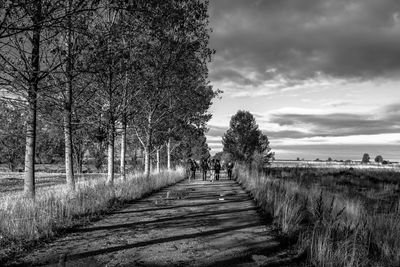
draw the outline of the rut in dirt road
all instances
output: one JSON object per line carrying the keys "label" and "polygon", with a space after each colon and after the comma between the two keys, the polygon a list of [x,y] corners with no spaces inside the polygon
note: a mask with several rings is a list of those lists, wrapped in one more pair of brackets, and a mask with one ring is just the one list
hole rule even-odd
{"label": "rut in dirt road", "polygon": [[81,266],[254,266],[271,262],[287,261],[284,250],[272,231],[272,227],[262,220],[253,201],[247,193],[236,183],[226,179],[224,175],[221,180],[215,182],[195,180],[183,182],[165,189],[149,197],[134,203],[122,210],[116,211],[103,219],[91,225],[71,230],[68,235],[44,246],[21,259],[14,264],[26,265]]}

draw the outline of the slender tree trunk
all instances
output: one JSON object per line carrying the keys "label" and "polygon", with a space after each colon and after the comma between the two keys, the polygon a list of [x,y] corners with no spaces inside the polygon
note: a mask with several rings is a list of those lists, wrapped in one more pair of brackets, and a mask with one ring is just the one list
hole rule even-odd
{"label": "slender tree trunk", "polygon": [[31,68],[28,95],[28,107],[26,133],[25,169],[24,186],[24,196],[35,199],[35,169],[36,135],[37,111],[37,100],[39,79],[40,67],[40,41],[42,17],[42,0],[37,0],[35,6],[36,10],[32,18],[33,23],[32,38]]}
{"label": "slender tree trunk", "polygon": [[[124,113],[122,117],[122,125],[121,146],[121,155],[120,168],[121,176],[124,181],[126,180],[126,149],[127,121],[127,94],[129,78],[128,77],[128,71],[126,68],[125,73],[125,79],[123,85],[123,101],[122,105],[124,110]],[[128,49],[126,39],[125,41],[125,37],[123,34],[122,38],[124,49],[126,50]],[[124,15],[123,17],[124,12],[121,12],[121,19],[124,20]],[[124,62],[126,65],[128,61],[126,58]]]}
{"label": "slender tree trunk", "polygon": [[151,141],[151,139],[149,135],[148,135],[146,143],[146,146],[144,150],[144,165],[145,163],[144,175],[147,177],[151,176],[150,175],[151,164],[150,159]]}
{"label": "slender tree trunk", "polygon": [[114,140],[115,124],[113,120],[114,119],[110,119],[113,121],[110,121],[108,137],[108,168],[107,183],[111,185],[114,183]]}
{"label": "slender tree trunk", "polygon": [[109,185],[113,185],[114,181],[114,148],[115,128],[114,109],[113,104],[114,106],[113,97],[113,71],[111,67],[109,67],[108,88],[109,105],[108,132],[108,164],[107,168],[108,172],[107,178],[107,182]]}
{"label": "slender tree trunk", "polygon": [[64,117],[64,126],[65,148],[65,161],[66,177],[67,185],[70,191],[75,191],[75,184],[73,166],[73,157],[72,134],[72,103],[73,99],[72,95],[73,77],[72,70],[73,72],[72,52],[71,48],[72,42],[72,19],[70,14],[72,2],[73,1],[69,0],[69,6],[68,10],[69,16],[68,16],[67,51],[66,73],[67,79],[67,83],[65,91]]}
{"label": "slender tree trunk", "polygon": [[76,172],[79,174],[83,173],[83,157],[80,153],[80,155],[79,159],[75,162],[76,164]]}
{"label": "slender tree trunk", "polygon": [[126,134],[127,126],[126,117],[124,116],[122,123],[122,127],[121,144],[121,157],[120,168],[121,176],[123,180],[126,180]]}
{"label": "slender tree trunk", "polygon": [[70,107],[64,110],[64,127],[65,149],[65,159],[66,179],[68,188],[72,191],[75,191],[75,182],[73,169],[72,144],[72,137],[71,116],[71,112]]}
{"label": "slender tree trunk", "polygon": [[171,138],[168,138],[167,147],[167,169],[170,170],[171,170]]}
{"label": "slender tree trunk", "polygon": [[73,152],[74,164],[76,168],[77,173],[82,173],[83,171],[83,160],[84,152],[81,151],[81,146],[73,146]]}
{"label": "slender tree trunk", "polygon": [[34,92],[29,92],[29,107],[27,116],[26,137],[25,165],[24,191],[24,194],[26,197],[33,198],[35,197],[35,161],[36,139],[36,127],[37,109],[36,90],[30,89]]}
{"label": "slender tree trunk", "polygon": [[160,173],[160,150],[161,149],[157,148],[156,153],[156,162],[157,160],[156,165],[156,172],[159,173]]}
{"label": "slender tree trunk", "polygon": [[148,178],[150,175],[151,164],[150,159],[150,153],[152,145],[152,125],[151,116],[149,116],[148,121],[147,130],[148,130],[146,138],[145,153],[145,170],[144,175]]}

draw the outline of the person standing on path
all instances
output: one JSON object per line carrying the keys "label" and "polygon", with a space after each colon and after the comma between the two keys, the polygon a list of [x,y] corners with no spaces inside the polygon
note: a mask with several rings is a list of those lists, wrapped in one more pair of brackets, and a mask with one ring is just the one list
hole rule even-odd
{"label": "person standing on path", "polygon": [[215,172],[216,180],[219,181],[220,175],[221,165],[219,160],[217,159],[215,163]]}
{"label": "person standing on path", "polygon": [[212,159],[210,165],[210,182],[214,182],[215,176],[215,159]]}
{"label": "person standing on path", "polygon": [[207,172],[209,168],[208,161],[206,158],[202,158],[201,162],[200,166],[201,164],[202,173],[202,177],[203,181],[206,181],[207,179]]}
{"label": "person standing on path", "polygon": [[232,179],[232,172],[234,165],[235,164],[231,161],[229,161],[227,165],[226,164],[229,181],[230,180]]}

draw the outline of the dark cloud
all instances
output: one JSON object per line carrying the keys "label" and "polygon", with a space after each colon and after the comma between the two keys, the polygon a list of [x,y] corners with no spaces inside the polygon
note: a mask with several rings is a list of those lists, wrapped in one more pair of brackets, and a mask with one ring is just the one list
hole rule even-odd
{"label": "dark cloud", "polygon": [[303,138],[310,137],[310,134],[305,132],[297,131],[283,130],[285,131],[263,131],[263,134],[267,135],[269,139],[270,138],[276,139],[285,138],[292,138],[296,139],[299,138]]}
{"label": "dark cloud", "polygon": [[383,113],[387,116],[392,119],[397,118],[400,114],[400,103],[396,103],[396,104],[389,105],[387,106],[383,109]]}
{"label": "dark cloud", "polygon": [[378,118],[372,118],[367,115],[359,115],[344,113],[318,115],[314,114],[276,114],[272,116],[271,122],[279,124],[280,126],[305,127],[312,131],[309,133],[294,132],[292,133],[287,131],[271,133],[275,136],[281,138],[285,137],[296,138],[322,136],[338,136],[361,135],[383,134],[392,133],[400,133],[400,106],[399,104],[397,111],[389,114],[383,114]]}
{"label": "dark cloud", "polygon": [[[289,130],[273,131],[260,127],[260,128],[269,138],[278,139],[284,138],[297,139],[311,137],[332,137],[358,135],[370,135],[379,134],[400,133],[400,103],[386,106],[373,113],[378,115],[343,113],[319,114],[298,114],[292,113],[272,114],[268,120],[261,114],[253,114],[258,123],[275,123],[281,126],[288,126],[294,129],[307,129],[307,133],[300,130]],[[229,127],[210,125],[207,135],[213,137],[222,137]],[[211,140],[210,143],[219,143],[219,141]]]}
{"label": "dark cloud", "polygon": [[[233,77],[239,84],[254,83],[271,78],[271,73],[266,70],[275,69],[274,75],[282,75],[288,79],[299,81],[305,79],[314,77],[321,73],[336,77],[371,79],[377,77],[390,77],[400,70],[400,0],[262,0],[218,0],[210,2],[211,9],[210,13],[212,25],[214,29],[211,45],[218,51],[212,69],[217,73],[213,75],[213,80],[222,80],[229,76]],[[242,69],[250,70],[257,73],[256,80],[251,81],[245,78],[236,71]],[[227,69],[227,76],[223,75],[222,69]]]}

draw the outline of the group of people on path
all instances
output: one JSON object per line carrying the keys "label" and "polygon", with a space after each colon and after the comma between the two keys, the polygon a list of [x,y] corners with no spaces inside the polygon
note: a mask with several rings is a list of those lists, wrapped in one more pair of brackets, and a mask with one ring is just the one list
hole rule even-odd
{"label": "group of people on path", "polygon": [[[200,167],[202,171],[202,177],[203,181],[207,181],[207,172],[210,171],[210,182],[214,182],[216,180],[218,181],[220,178],[220,172],[222,168],[220,161],[221,160],[215,159],[202,158],[200,162]],[[187,162],[186,170],[187,174],[187,176],[189,179],[195,179],[195,173],[199,166],[195,160],[189,158]],[[226,165],[229,180],[233,179],[232,178],[232,170],[234,166],[233,162],[229,161]]]}

